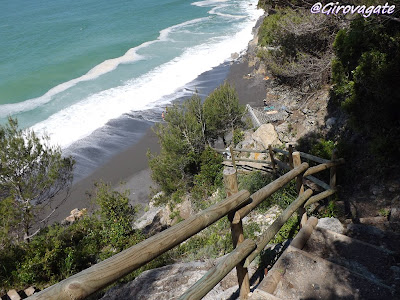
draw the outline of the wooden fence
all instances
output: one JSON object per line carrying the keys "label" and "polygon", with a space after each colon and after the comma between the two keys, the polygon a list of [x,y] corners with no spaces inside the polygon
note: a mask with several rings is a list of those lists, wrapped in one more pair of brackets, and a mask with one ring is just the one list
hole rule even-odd
{"label": "wooden fence", "polygon": [[[232,241],[235,249],[209,271],[196,283],[183,294],[179,299],[200,299],[212,289],[236,266],[241,299],[246,299],[250,289],[247,267],[264,248],[297,209],[303,224],[307,217],[303,207],[332,195],[336,190],[336,166],[345,162],[343,159],[324,160],[305,153],[294,152],[291,147],[288,151],[270,148],[263,153],[269,153],[271,160],[272,169],[276,171],[276,166],[290,170],[272,182],[251,195],[247,190],[238,191],[237,172],[234,168],[224,170],[224,182],[228,196],[223,200],[177,224],[135,245],[36,294],[28,298],[33,300],[40,299],[82,299],[109,285],[186,240],[223,217],[227,216],[231,225]],[[298,197],[255,241],[244,238],[242,219],[263,201],[295,178]],[[314,196],[311,189],[304,190],[303,180],[305,176],[309,179],[310,175],[330,168],[330,184],[323,183],[329,188],[325,191]],[[289,165],[279,160],[275,156],[276,152],[288,156]],[[316,161],[320,164],[310,168],[307,162],[301,162],[301,157]],[[232,153],[236,151],[242,149],[232,149]]]}

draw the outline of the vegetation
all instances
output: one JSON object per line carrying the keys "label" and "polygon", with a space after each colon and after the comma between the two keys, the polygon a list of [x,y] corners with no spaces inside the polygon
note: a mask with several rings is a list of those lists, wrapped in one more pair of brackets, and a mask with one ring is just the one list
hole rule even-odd
{"label": "vegetation", "polygon": [[[330,62],[333,55],[332,46],[334,34],[338,29],[338,21],[336,17],[317,14],[311,14],[308,9],[304,9],[300,7],[293,9],[288,5],[284,5],[270,11],[271,15],[265,18],[262,25],[259,30],[259,44],[261,47],[257,55],[263,60],[267,67],[280,83],[286,84],[294,87],[301,88],[306,91],[310,90],[314,90],[329,82],[330,74]],[[269,4],[273,6],[278,6],[274,3]]]}
{"label": "vegetation", "polygon": [[[111,186],[101,183],[97,185],[92,199],[98,208],[93,215],[87,215],[70,225],[54,224],[44,229],[29,242],[15,244],[7,248],[0,250],[0,277],[1,287],[0,292],[4,292],[6,288],[23,288],[31,284],[41,287],[58,282],[69,276],[89,267],[94,264],[111,256],[145,239],[141,231],[133,230],[131,223],[135,216],[137,209],[129,205],[127,192],[121,193],[111,190]],[[132,279],[144,270],[163,265],[169,260],[165,255],[129,275],[128,279]]]}
{"label": "vegetation", "polygon": [[43,227],[49,217],[56,209],[52,200],[63,192],[68,190],[72,180],[72,173],[74,162],[71,157],[62,157],[60,147],[50,146],[48,136],[38,137],[33,131],[20,129],[16,119],[9,118],[8,123],[0,128],[0,211],[3,212],[0,227],[0,247],[10,243],[11,239],[20,238],[24,233],[27,240],[36,233],[31,234],[32,225]]}
{"label": "vegetation", "polygon": [[394,157],[400,145],[398,137],[400,133],[400,88],[398,84],[400,76],[400,54],[398,50],[400,46],[400,23],[377,17],[365,18],[360,17],[351,22],[350,28],[340,30],[335,39],[334,46],[336,57],[332,65],[332,78],[334,85],[332,91],[332,101],[343,108],[350,116],[354,129],[371,139],[370,148],[375,155],[389,157]]}
{"label": "vegetation", "polygon": [[204,101],[204,112],[206,124],[207,141],[214,141],[221,138],[226,146],[225,136],[229,131],[233,134],[235,129],[243,125],[242,119],[244,112],[244,107],[239,105],[238,97],[235,89],[225,82],[225,83],[211,93]]}
{"label": "vegetation", "polygon": [[165,118],[165,122],[156,126],[155,130],[160,142],[161,150],[159,155],[148,153],[150,166],[153,180],[158,183],[165,195],[170,195],[179,190],[185,190],[193,188],[198,197],[206,195],[213,191],[215,186],[221,184],[221,166],[222,156],[211,150],[208,145],[220,138],[226,143],[225,138],[226,134],[242,125],[241,119],[245,109],[240,106],[235,89],[225,82],[207,97],[203,105],[199,96],[195,94],[181,105],[174,105],[169,108]]}

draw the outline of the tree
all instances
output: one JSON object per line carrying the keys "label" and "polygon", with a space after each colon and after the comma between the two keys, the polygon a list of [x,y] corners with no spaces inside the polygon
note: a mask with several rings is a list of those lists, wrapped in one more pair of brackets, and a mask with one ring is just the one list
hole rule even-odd
{"label": "tree", "polygon": [[242,125],[242,117],[245,111],[243,107],[239,105],[238,96],[236,90],[226,82],[225,82],[212,92],[206,99],[203,106],[206,128],[206,134],[209,140],[216,140],[217,138],[221,137],[226,145],[225,136],[229,130],[233,133],[234,129]]}
{"label": "tree", "polygon": [[[17,233],[24,232],[25,238],[30,239],[30,231],[34,225],[40,228],[54,212],[59,204],[54,207],[53,199],[63,191],[67,192],[65,197],[63,197],[63,202],[66,198],[72,181],[74,160],[70,157],[62,157],[61,148],[49,145],[49,137],[45,135],[39,138],[32,130],[19,128],[17,120],[10,117],[7,124],[0,127],[0,200],[2,203],[8,199],[19,212],[18,217],[21,228],[14,228]],[[43,216],[45,210],[49,215]]]}
{"label": "tree", "polygon": [[161,148],[160,154],[156,156],[148,152],[149,160],[149,164],[152,171],[152,177],[161,187],[166,193],[171,193],[185,186],[192,181],[193,175],[198,172],[200,165],[200,157],[206,145],[205,126],[205,119],[200,97],[196,94],[181,105],[174,105],[168,108],[168,111],[165,117],[165,123],[160,123],[155,126],[155,133],[157,134]]}
{"label": "tree", "polygon": [[351,23],[350,28],[340,30],[337,35],[333,46],[336,53],[336,57],[332,64],[332,77],[334,85],[332,89],[332,100],[346,110],[350,116],[352,125],[360,132],[369,137],[371,150],[389,164],[388,157],[396,158],[400,144],[399,140],[400,128],[400,54],[399,50],[400,44],[400,23],[376,16],[369,18],[356,18]]}

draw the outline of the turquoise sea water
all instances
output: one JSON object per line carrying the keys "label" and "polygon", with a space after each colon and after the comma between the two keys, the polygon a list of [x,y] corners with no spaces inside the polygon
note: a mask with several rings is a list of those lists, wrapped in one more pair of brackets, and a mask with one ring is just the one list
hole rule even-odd
{"label": "turquoise sea water", "polygon": [[197,76],[230,59],[232,53],[244,50],[252,36],[251,29],[262,12],[256,9],[257,0],[208,0],[202,1],[172,0],[79,0],[6,0],[0,2],[0,124],[5,124],[8,114],[18,118],[22,126],[31,127],[39,133],[45,132],[51,137],[51,141],[65,148],[98,130],[114,119],[126,114],[133,114],[166,104],[178,97],[188,83],[196,80]]}

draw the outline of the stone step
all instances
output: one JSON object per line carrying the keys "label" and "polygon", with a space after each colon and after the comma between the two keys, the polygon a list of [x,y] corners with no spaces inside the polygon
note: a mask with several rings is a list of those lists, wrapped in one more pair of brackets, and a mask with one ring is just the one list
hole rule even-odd
{"label": "stone step", "polygon": [[248,299],[249,300],[282,300],[281,298],[277,298],[277,297],[273,295],[258,289],[256,289],[251,295]]}
{"label": "stone step", "polygon": [[377,281],[390,286],[394,283],[394,274],[390,270],[391,266],[395,264],[393,253],[384,248],[375,246],[371,244],[328,230],[323,228],[316,228],[311,235],[303,249],[305,251],[347,268],[373,281]]}
{"label": "stone step", "polygon": [[350,223],[347,227],[345,234],[350,237],[378,246],[382,246],[392,251],[397,252],[397,256],[400,257],[400,234],[390,230],[383,230],[371,225]]}
{"label": "stone step", "polygon": [[[319,257],[293,247],[290,245],[258,287],[258,289],[268,292],[269,280],[271,282],[270,274],[279,274],[278,282],[273,294],[277,298],[290,300],[299,299],[391,299],[395,299],[394,295],[394,289],[375,281],[373,281],[357,273],[352,272],[348,269]],[[272,279],[273,282],[278,280]]]}

